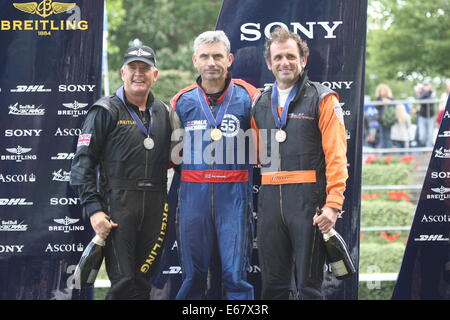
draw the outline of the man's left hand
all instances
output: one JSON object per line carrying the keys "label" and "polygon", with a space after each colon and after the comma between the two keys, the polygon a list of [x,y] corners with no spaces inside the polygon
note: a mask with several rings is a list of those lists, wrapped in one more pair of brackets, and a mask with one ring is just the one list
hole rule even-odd
{"label": "man's left hand", "polygon": [[330,207],[326,206],[322,208],[322,214],[319,215],[315,214],[313,218],[313,226],[317,225],[321,232],[325,233],[329,231],[334,227],[338,217],[338,210]]}

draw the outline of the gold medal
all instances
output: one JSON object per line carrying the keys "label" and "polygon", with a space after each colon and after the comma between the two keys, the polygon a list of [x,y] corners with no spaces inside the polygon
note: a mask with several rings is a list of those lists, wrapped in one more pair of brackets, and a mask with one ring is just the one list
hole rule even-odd
{"label": "gold medal", "polygon": [[223,135],[221,130],[217,128],[213,128],[215,129],[212,129],[210,135],[211,133],[211,139],[215,141],[220,140],[222,138],[222,134]]}
{"label": "gold medal", "polygon": [[146,138],[145,138],[143,143],[145,148],[145,149],[150,150],[154,147],[154,142],[152,138],[148,137]]}
{"label": "gold medal", "polygon": [[276,141],[280,143],[284,142],[286,140],[287,136],[286,132],[283,130],[279,129],[276,133],[275,136]]}

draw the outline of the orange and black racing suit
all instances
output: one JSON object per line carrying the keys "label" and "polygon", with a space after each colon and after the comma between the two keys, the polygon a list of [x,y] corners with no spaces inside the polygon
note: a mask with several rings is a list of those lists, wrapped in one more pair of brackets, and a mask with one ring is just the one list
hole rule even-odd
{"label": "orange and black racing suit", "polygon": [[[300,86],[298,92],[289,105],[287,124],[284,129],[287,133],[287,140],[281,143],[276,142],[273,138],[276,131],[275,123],[271,109],[271,87],[263,92],[253,109],[252,127],[259,131],[258,137],[260,150],[259,155],[263,155],[267,158],[260,157],[262,178],[262,183],[258,198],[258,211],[257,238],[259,257],[262,275],[262,299],[289,299],[294,289],[294,296],[303,299],[320,299],[325,257],[323,239],[319,229],[312,225],[316,207],[327,206],[342,210],[347,175],[346,144],[346,134],[342,113],[337,94],[320,84],[308,80],[307,74],[299,78]],[[269,138],[263,139],[263,133],[267,133]],[[296,281],[296,289],[291,288]],[[279,115],[282,108],[278,108]]]}

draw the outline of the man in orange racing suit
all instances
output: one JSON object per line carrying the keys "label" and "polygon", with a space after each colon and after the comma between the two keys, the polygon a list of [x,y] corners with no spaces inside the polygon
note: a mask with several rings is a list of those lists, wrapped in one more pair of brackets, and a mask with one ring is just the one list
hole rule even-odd
{"label": "man in orange racing suit", "polygon": [[[272,87],[264,91],[257,101],[252,111],[252,127],[258,131],[259,155],[267,155],[266,159],[260,158],[261,165],[262,183],[258,198],[258,248],[262,277],[262,299],[322,299],[321,289],[325,259],[325,250],[322,235],[333,227],[342,208],[347,177],[346,136],[342,110],[336,93],[318,83],[309,80],[304,69],[309,53],[306,43],[302,41],[298,35],[282,28],[277,28],[266,43],[265,59],[268,67],[273,73],[276,80]],[[321,208],[324,212],[319,216],[315,215],[316,208]]]}

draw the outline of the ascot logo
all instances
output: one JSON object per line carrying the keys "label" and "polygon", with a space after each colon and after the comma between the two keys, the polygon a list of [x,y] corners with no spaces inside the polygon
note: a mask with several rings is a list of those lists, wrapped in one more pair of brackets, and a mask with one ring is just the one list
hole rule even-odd
{"label": "ascot logo", "polygon": [[82,116],[86,115],[88,111],[86,110],[78,110],[84,108],[88,106],[88,104],[86,103],[80,103],[76,100],[72,103],[63,103],[62,105],[67,108],[72,110],[58,110],[58,115],[63,116],[70,116],[75,117]]}
{"label": "ascot logo", "polygon": [[20,105],[17,103],[13,104],[15,105],[10,105],[9,108],[10,110],[8,114],[23,116],[41,116],[45,114],[45,109],[40,109],[41,105],[37,107],[34,105]]}
{"label": "ascot logo", "polygon": [[74,244],[51,244],[49,243],[46,248],[45,251],[46,252],[50,252],[54,253],[61,252],[83,252],[84,248],[83,244],[79,243],[78,245]]}
{"label": "ascot logo", "polygon": [[[74,3],[67,3],[49,0],[45,0],[38,2],[13,3],[12,5],[19,11],[36,16],[36,20],[0,20],[0,31],[37,31],[39,36],[50,36],[52,31],[79,30],[89,30],[89,23],[85,20],[81,20],[80,8]],[[66,19],[58,20],[54,19],[48,20],[48,18],[54,15],[57,15],[68,12],[73,14]]]}
{"label": "ascot logo", "polygon": [[35,182],[36,180],[36,176],[32,173],[28,175],[29,174],[13,174],[15,175],[7,174],[5,175],[0,173],[0,182],[5,183],[22,183]]}
{"label": "ascot logo", "polygon": [[[335,32],[338,27],[343,24],[343,21],[322,21],[318,22],[308,22],[304,23],[296,22],[291,22],[289,25],[293,32],[311,39],[317,38],[317,28],[321,31],[325,31],[323,38],[326,39],[331,39],[336,38]],[[262,27],[260,23],[253,23],[249,22],[241,25],[240,29],[241,33],[240,40],[243,41],[256,41],[261,39],[262,35],[261,31]],[[281,22],[273,22],[266,25],[263,32],[266,38],[270,38],[270,33],[277,27],[281,27],[289,30],[289,27],[285,24]]]}
{"label": "ascot logo", "polygon": [[79,136],[81,132],[81,129],[79,128],[58,128],[55,133],[54,136]]}

